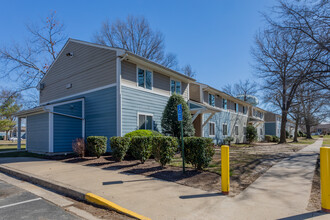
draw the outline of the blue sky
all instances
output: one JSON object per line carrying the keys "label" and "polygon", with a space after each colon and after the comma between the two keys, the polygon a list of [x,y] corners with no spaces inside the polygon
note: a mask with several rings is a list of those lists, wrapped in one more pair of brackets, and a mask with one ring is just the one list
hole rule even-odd
{"label": "blue sky", "polygon": [[168,0],[164,1],[157,0],[95,1],[78,1],[74,0],[58,1],[11,1],[1,1],[0,25],[1,29],[0,40],[0,46],[9,44],[13,41],[21,42],[27,35],[24,25],[29,22],[36,22],[46,17],[50,11],[56,10],[58,16],[65,24],[67,33],[69,37],[88,41],[92,40],[93,35],[100,27],[102,22],[106,19],[114,20],[118,18],[125,18],[128,14],[137,15],[144,15],[148,20],[153,28],[160,31],[165,35],[166,51],[176,54],[180,65],[190,64],[197,73],[197,80],[217,88],[221,90],[224,85],[246,79],[254,79],[251,65],[253,61],[250,52],[254,36],[257,30],[263,27],[264,23],[261,12],[276,4],[276,0],[221,0],[213,1],[209,0],[199,1]]}

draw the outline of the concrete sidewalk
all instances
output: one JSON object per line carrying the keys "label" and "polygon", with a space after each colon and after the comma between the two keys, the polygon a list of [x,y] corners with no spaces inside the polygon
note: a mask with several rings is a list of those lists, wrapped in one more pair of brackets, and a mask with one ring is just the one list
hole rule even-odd
{"label": "concrete sidewalk", "polygon": [[101,196],[126,208],[153,219],[274,219],[291,217],[295,216],[299,219],[319,214],[319,218],[330,218],[319,213],[310,213],[306,212],[316,160],[323,140],[319,139],[313,144],[300,151],[296,154],[280,162],[273,167],[238,196],[232,198],[190,187],[185,186],[140,175],[126,174],[111,170],[107,170],[74,164],[33,158],[0,158],[0,165],[8,168],[12,168],[20,171],[66,184]]}

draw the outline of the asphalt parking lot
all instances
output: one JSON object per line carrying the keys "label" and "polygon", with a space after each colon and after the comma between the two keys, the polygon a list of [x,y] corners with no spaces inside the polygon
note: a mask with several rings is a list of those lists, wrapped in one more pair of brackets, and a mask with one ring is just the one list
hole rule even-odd
{"label": "asphalt parking lot", "polygon": [[29,219],[49,219],[47,220],[55,219],[72,220],[81,219],[76,216],[67,212],[61,208],[33,194],[15,186],[6,183],[0,180],[0,219],[3,220]]}

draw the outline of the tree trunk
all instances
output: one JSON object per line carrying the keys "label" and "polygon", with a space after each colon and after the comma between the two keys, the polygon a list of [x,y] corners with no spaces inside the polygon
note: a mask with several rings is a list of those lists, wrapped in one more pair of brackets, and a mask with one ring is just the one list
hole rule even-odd
{"label": "tree trunk", "polygon": [[295,124],[295,128],[293,142],[298,142],[297,137],[298,133],[299,121],[299,117],[297,117]]}
{"label": "tree trunk", "polygon": [[281,126],[280,139],[279,143],[286,143],[286,129],[287,115],[287,111],[283,110],[282,111],[282,117]]}
{"label": "tree trunk", "polygon": [[312,139],[311,132],[311,127],[308,120],[306,122],[306,136],[307,134],[306,138],[308,139]]}
{"label": "tree trunk", "polygon": [[8,131],[5,132],[4,140],[8,140]]}

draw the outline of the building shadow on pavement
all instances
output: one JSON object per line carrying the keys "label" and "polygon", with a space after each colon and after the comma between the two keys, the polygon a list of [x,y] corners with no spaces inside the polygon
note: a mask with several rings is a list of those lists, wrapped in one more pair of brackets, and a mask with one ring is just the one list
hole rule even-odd
{"label": "building shadow on pavement", "polygon": [[322,211],[312,211],[314,212],[310,212],[288,217],[279,219],[280,220],[293,220],[308,219],[324,215],[328,215],[330,220],[330,213],[326,213]]}

